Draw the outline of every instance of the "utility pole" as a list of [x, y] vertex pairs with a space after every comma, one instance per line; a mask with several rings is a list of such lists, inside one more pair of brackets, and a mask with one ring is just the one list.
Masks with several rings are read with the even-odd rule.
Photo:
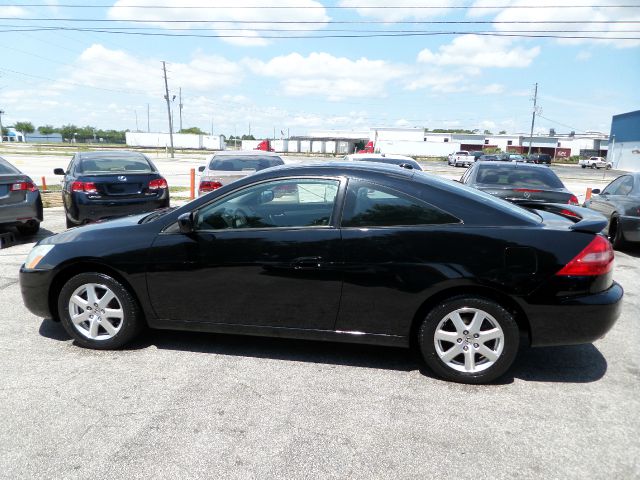
[[169, 125], [170, 140], [171, 152], [171, 158], [175, 158], [174, 155], [173, 130], [173, 124], [172, 119], [170, 102], [166, 69], [165, 61], [162, 61], [163, 66], [165, 89], [165, 99], [167, 104]]
[[528, 155], [532, 154], [531, 153], [532, 143], [532, 137], [534, 128], [536, 112], [537, 104], [537, 95], [538, 83], [536, 83], [535, 86], [533, 101], [533, 107], [532, 120], [530, 134], [529, 144], [528, 151]]
[[180, 131], [184, 130], [183, 129], [182, 116], [182, 111], [183, 107], [181, 91], [181, 86], [179, 89], [179, 117]]
[[138, 119], [137, 112], [138, 111], [134, 109], [135, 117], [136, 128], [136, 132], [139, 132]]
[[0, 110], [0, 143], [4, 142], [3, 141], [3, 137], [2, 133], [3, 129], [2, 124], [2, 116], [5, 112], [2, 110]]
[[150, 120], [149, 107], [149, 103], [147, 103], [147, 132], [150, 133]]

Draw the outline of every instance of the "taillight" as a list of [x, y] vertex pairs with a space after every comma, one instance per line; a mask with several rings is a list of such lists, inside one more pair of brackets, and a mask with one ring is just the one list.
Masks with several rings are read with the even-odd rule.
[[556, 275], [561, 276], [594, 276], [606, 274], [613, 269], [614, 253], [611, 244], [604, 236], [596, 235], [592, 241], [574, 258], [561, 269]]
[[19, 182], [12, 184], [10, 187], [10, 191], [36, 191], [37, 187], [34, 183], [30, 182]]
[[168, 188], [168, 186], [167, 181], [163, 178], [158, 178], [160, 179], [155, 179], [150, 181], [149, 183], [149, 187], [147, 187], [151, 190], [164, 189]]
[[571, 196], [568, 201], [568, 204], [573, 205], [579, 205], [579, 203], [577, 198], [575, 195], [571, 195]]
[[97, 193], [97, 188], [95, 182], [90, 182], [74, 181], [71, 186], [71, 191], [74, 192]]
[[516, 188], [512, 190], [518, 192], [527, 192], [538, 193], [543, 191], [539, 189], [521, 188]]
[[217, 189], [222, 187], [223, 185], [221, 182], [217, 181], [212, 181], [204, 180], [200, 182], [199, 189], [200, 192], [209, 192]]

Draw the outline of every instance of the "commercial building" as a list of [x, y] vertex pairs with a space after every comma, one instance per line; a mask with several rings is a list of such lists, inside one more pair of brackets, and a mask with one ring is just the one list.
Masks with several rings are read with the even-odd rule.
[[613, 168], [629, 171], [640, 171], [640, 110], [613, 116], [612, 121], [610, 137], [610, 148], [608, 153], [607, 160], [613, 163]]

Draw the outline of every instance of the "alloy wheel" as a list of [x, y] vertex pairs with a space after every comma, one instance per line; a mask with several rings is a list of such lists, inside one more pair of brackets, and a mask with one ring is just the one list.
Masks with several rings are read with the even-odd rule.
[[71, 322], [77, 331], [86, 338], [93, 340], [108, 340], [114, 337], [122, 327], [124, 319], [124, 309], [116, 294], [107, 286], [94, 283], [87, 283], [77, 288], [69, 298], [68, 309]]

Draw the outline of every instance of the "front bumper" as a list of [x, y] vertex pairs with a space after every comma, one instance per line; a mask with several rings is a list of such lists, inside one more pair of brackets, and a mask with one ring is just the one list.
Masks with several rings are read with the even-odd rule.
[[631, 242], [640, 242], [640, 217], [621, 216], [619, 219], [619, 228], [621, 228], [624, 240]]
[[609, 289], [598, 293], [581, 296], [560, 298], [556, 304], [537, 305], [527, 304], [526, 309], [531, 330], [531, 346], [539, 346], [569, 345], [590, 343], [603, 337], [612, 327], [620, 315], [624, 290], [616, 281]]
[[20, 270], [19, 279], [21, 292], [24, 304], [34, 315], [44, 318], [57, 318], [57, 312], [52, 312], [49, 303], [49, 292], [54, 273], [53, 270], [27, 270], [23, 265]]

